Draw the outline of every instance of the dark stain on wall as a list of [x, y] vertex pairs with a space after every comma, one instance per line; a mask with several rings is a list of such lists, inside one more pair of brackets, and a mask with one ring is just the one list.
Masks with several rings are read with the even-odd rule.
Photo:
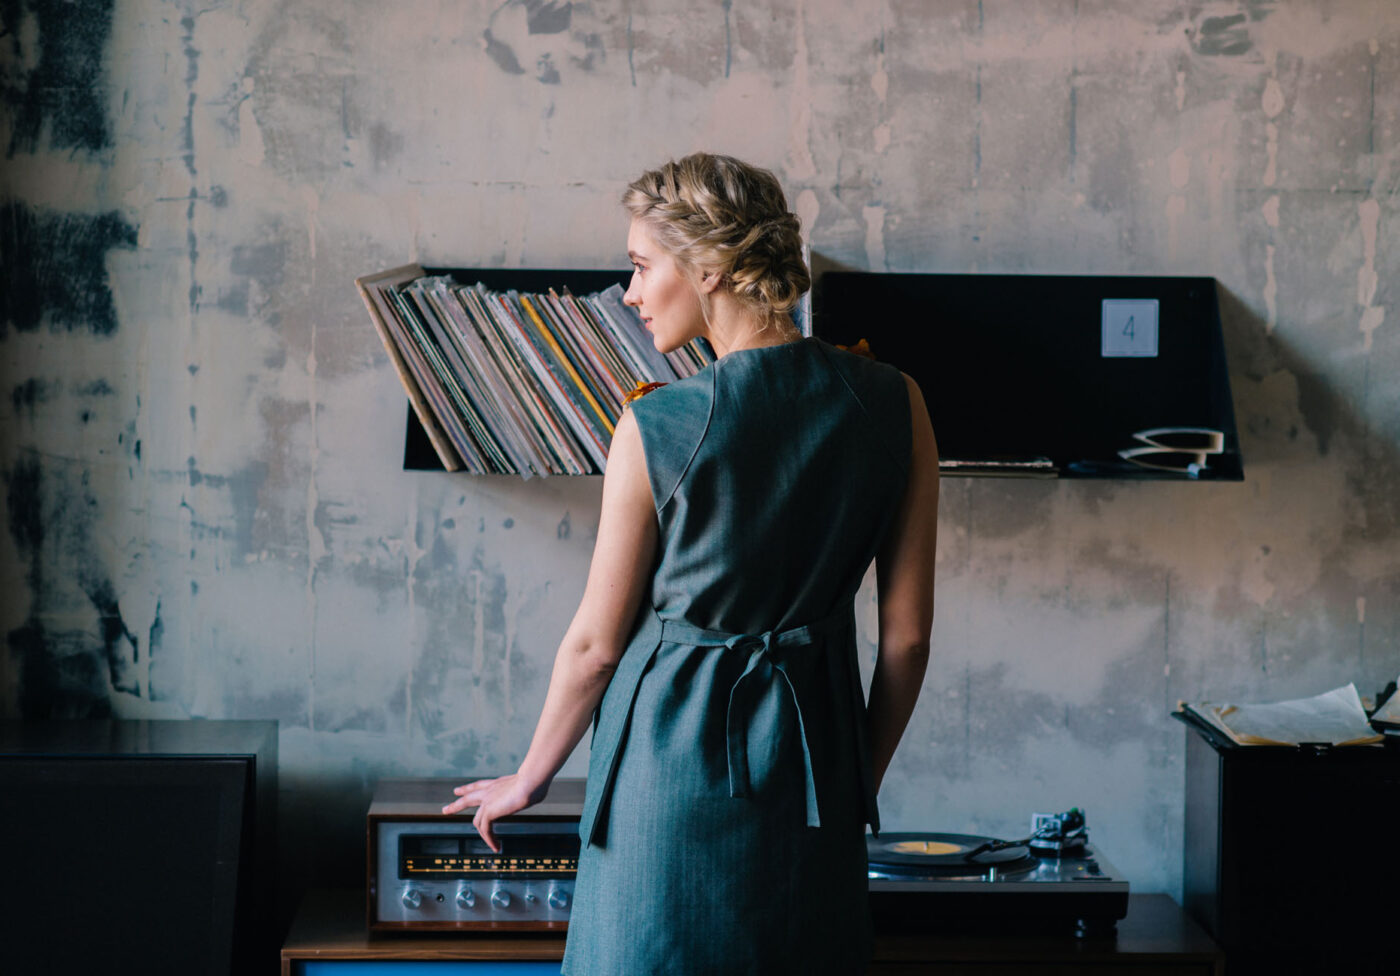
[[108, 396], [114, 395], [115, 391], [105, 379], [100, 378], [77, 388], [77, 393], [81, 396], [89, 397]]
[[577, 66], [586, 71], [592, 71], [598, 63], [604, 61], [606, 57], [605, 48], [601, 37], [596, 33], [575, 33], [574, 38], [583, 45], [586, 53], [581, 57], [571, 55], [570, 60]]
[[229, 494], [233, 517], [232, 543], [234, 553], [240, 555], [255, 551], [258, 547], [255, 533], [260, 511], [259, 496], [269, 477], [269, 465], [262, 461], [254, 461], [230, 475], [216, 478], [207, 474], [203, 475], [204, 480], [226, 490]]
[[[155, 656], [161, 648], [164, 635], [164, 623], [161, 614], [161, 602], [157, 601], [154, 619], [150, 627], [148, 637], [148, 656]], [[197, 586], [194, 591], [197, 592]]]
[[[498, 15], [509, 8], [524, 8], [526, 16], [526, 30], [529, 35], [546, 35], [566, 33], [572, 24], [572, 3], [552, 0], [507, 0], [492, 12], [482, 36], [485, 43], [486, 54], [506, 73], [519, 75], [526, 73], [513, 47], [499, 37], [495, 30]], [[560, 75], [550, 55], [546, 53], [539, 58], [536, 65], [536, 79], [546, 84], [560, 84]], [[595, 57], [601, 57], [601, 40], [592, 34], [596, 47], [586, 36], [581, 38], [587, 50], [585, 68], [591, 68]]]
[[1236, 15], [1208, 17], [1204, 19], [1200, 27], [1196, 47], [1199, 53], [1207, 55], [1224, 55], [1228, 56], [1246, 53], [1251, 47], [1246, 21], [1246, 15], [1241, 13]]
[[524, 70], [511, 47], [497, 39], [489, 28], [483, 32], [487, 55], [504, 71], [510, 74], [525, 74]]
[[[35, 63], [33, 69], [4, 80], [2, 92], [14, 120], [8, 154], [38, 151], [40, 136], [47, 130], [50, 148], [83, 150], [95, 153], [111, 147], [112, 140], [104, 105], [103, 54], [112, 30], [114, 0], [0, 0], [0, 35], [8, 37], [14, 61]], [[37, 53], [24, 51], [25, 21], [32, 17], [37, 27]]]
[[21, 458], [11, 470], [6, 473], [7, 505], [10, 532], [20, 554], [29, 556], [28, 581], [32, 589], [37, 586], [41, 575], [40, 555], [44, 534], [44, 524], [40, 492], [41, 478], [39, 462], [36, 455], [31, 454]]
[[225, 289], [221, 288], [216, 301], [216, 307], [239, 317], [246, 317], [249, 313], [249, 286], [247, 280], [237, 282]]
[[182, 158], [191, 177], [197, 175], [193, 131], [193, 111], [196, 100], [194, 87], [198, 77], [200, 50], [194, 47], [194, 33], [197, 22], [193, 16], [187, 15], [181, 19], [183, 53], [186, 55], [187, 67], [185, 81], [188, 91], [186, 112], [181, 131]]
[[527, 14], [527, 29], [530, 34], [551, 34], [560, 33], [568, 29], [571, 23], [572, 2], [559, 3], [552, 0], [524, 0]]
[[1337, 428], [1337, 410], [1336, 395], [1321, 376], [1308, 373], [1298, 373], [1295, 378], [1298, 386], [1298, 405], [1302, 419], [1315, 436], [1319, 455], [1325, 457], [1328, 453], [1331, 440]]
[[271, 291], [282, 283], [287, 261], [287, 243], [281, 239], [266, 243], [237, 245], [233, 249], [230, 269], [235, 274], [255, 279], [266, 291]]
[[369, 143], [374, 170], [377, 172], [386, 167], [391, 160], [403, 151], [405, 142], [404, 137], [390, 129], [381, 122], [376, 122], [369, 129]]
[[106, 662], [112, 687], [123, 692], [139, 694], [139, 685], [134, 676], [135, 667], [138, 663], [140, 652], [138, 639], [123, 619], [112, 581], [100, 572], [100, 566], [89, 560], [83, 575], [83, 587], [98, 614], [98, 631], [102, 646], [102, 655]]
[[[27, 562], [27, 578], [32, 602], [26, 621], [6, 635], [10, 653], [18, 664], [17, 699], [21, 718], [98, 718], [111, 716], [110, 688], [137, 693], [133, 676], [139, 650], [137, 640], [122, 617], [113, 585], [91, 543], [90, 524], [97, 503], [88, 490], [85, 474], [75, 485], [68, 477], [48, 478], [37, 452], [24, 453], [4, 475], [10, 531], [20, 557]], [[62, 593], [66, 581], [74, 579], [96, 612], [96, 629], [51, 627], [51, 619], [67, 619], [71, 614]], [[52, 558], [57, 547], [63, 565], [46, 565], [46, 555]], [[61, 539], [48, 540], [47, 529], [57, 526]], [[56, 605], [52, 614], [46, 612], [49, 603]]]
[[0, 339], [12, 325], [17, 331], [35, 331], [43, 322], [72, 331], [84, 329], [104, 337], [117, 331], [118, 322], [106, 271], [106, 253], [113, 248], [135, 248], [138, 230], [114, 211], [95, 215], [59, 213], [35, 209], [15, 200], [0, 205], [0, 275], [4, 286], [0, 293]]
[[19, 662], [19, 679], [16, 695], [20, 718], [26, 720], [57, 718], [110, 718], [113, 714], [100, 665], [94, 656], [83, 654], [56, 654], [52, 636], [46, 633], [32, 615], [25, 624], [9, 633], [8, 640], [11, 653]]
[[13, 409], [16, 416], [27, 414], [30, 420], [34, 420], [36, 407], [49, 401], [57, 395], [61, 387], [59, 381], [52, 381], [31, 377], [13, 388], [11, 395]]
[[[1192, 48], [1200, 55], [1213, 56], [1236, 57], [1247, 54], [1254, 48], [1248, 24], [1262, 20], [1270, 14], [1275, 4], [1275, 0], [1242, 0], [1236, 13], [1220, 13], [1216, 7], [1200, 19], [1194, 30], [1187, 29]], [[1199, 8], [1192, 16], [1199, 14]]]

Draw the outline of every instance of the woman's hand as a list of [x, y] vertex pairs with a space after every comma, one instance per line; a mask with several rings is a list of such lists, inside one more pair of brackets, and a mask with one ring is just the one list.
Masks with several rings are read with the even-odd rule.
[[517, 773], [493, 779], [480, 780], [454, 788], [453, 792], [459, 798], [443, 808], [443, 814], [453, 814], [471, 806], [478, 806], [472, 823], [493, 852], [500, 853], [501, 847], [492, 828], [494, 821], [540, 802], [548, 792], [549, 781], [532, 786]]

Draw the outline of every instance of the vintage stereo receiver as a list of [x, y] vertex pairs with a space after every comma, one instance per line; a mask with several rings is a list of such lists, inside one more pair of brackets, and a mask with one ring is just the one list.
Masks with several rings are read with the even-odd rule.
[[543, 802], [495, 823], [500, 852], [491, 851], [472, 824], [473, 807], [455, 815], [442, 815], [442, 807], [453, 799], [453, 788], [476, 777], [452, 779], [385, 779], [377, 785], [367, 819], [367, 918], [371, 931], [438, 930], [561, 930], [567, 928], [580, 849], [578, 830], [585, 783], [580, 779], [556, 779]]

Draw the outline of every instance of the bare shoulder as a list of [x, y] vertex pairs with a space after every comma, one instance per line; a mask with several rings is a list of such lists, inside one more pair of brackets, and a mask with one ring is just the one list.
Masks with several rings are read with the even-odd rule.
[[937, 445], [926, 402], [919, 385], [910, 375], [901, 372], [909, 398], [914, 458], [916, 462], [927, 463], [931, 462], [936, 468], [938, 457]]
[[606, 474], [610, 475], [618, 468], [627, 468], [639, 462], [645, 471], [645, 458], [642, 435], [632, 409], [628, 408], [623, 411], [615, 426], [608, 453], [608, 462]]
[[918, 381], [905, 372], [900, 370], [900, 374], [904, 379], [904, 388], [909, 394], [909, 413], [916, 429], [922, 424], [932, 427], [932, 423], [928, 417], [928, 404], [924, 399], [924, 391], [918, 385]]
[[900, 375], [903, 379], [910, 398], [911, 410], [916, 408], [922, 409], [926, 415], [926, 407], [921, 389], [916, 380], [908, 374], [900, 370]]

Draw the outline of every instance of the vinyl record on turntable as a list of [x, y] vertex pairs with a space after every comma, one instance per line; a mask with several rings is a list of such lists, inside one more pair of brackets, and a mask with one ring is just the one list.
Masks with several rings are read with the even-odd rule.
[[939, 874], [952, 871], [983, 870], [994, 867], [1004, 870], [1033, 862], [1025, 845], [1007, 845], [998, 839], [984, 836], [948, 833], [916, 832], [912, 833], [885, 833], [878, 837], [867, 837], [868, 860], [871, 866], [889, 874], [912, 875]]

